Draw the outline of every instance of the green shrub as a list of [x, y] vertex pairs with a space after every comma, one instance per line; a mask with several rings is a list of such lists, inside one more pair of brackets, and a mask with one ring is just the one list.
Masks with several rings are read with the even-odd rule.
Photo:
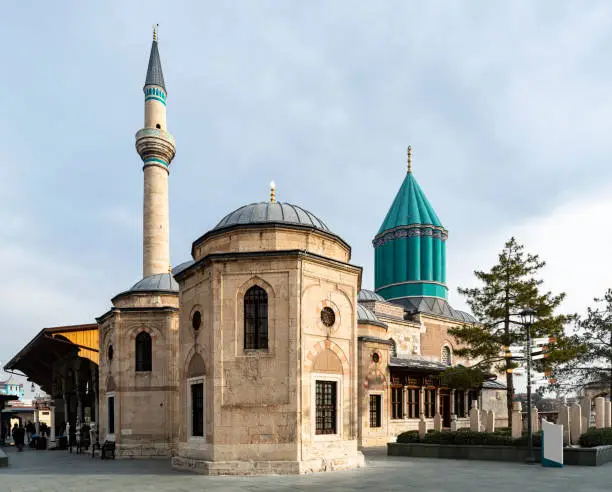
[[580, 436], [579, 442], [582, 447], [589, 448], [599, 446], [608, 445], [612, 445], [612, 428], [595, 429], [591, 428], [588, 431]]
[[[468, 428], [462, 428], [455, 432], [445, 431], [436, 431], [431, 428], [421, 440], [418, 431], [413, 430], [401, 433], [397, 438], [397, 443], [418, 443], [448, 445], [480, 445], [503, 446], [527, 446], [527, 434], [525, 433], [521, 438], [513, 439], [506, 429], [501, 429], [493, 433], [479, 432], [473, 432]], [[533, 447], [541, 447], [542, 441], [542, 435], [540, 431], [533, 434]], [[612, 444], [612, 431], [609, 438]]]
[[397, 442], [400, 443], [416, 443], [420, 442], [420, 439], [418, 431], [414, 430], [410, 430], [412, 431], [407, 431], [402, 433], [397, 436]]
[[494, 433], [497, 434], [501, 435], [505, 435], [510, 436], [511, 434], [511, 429], [508, 427], [500, 427], [502, 428], [497, 428]]

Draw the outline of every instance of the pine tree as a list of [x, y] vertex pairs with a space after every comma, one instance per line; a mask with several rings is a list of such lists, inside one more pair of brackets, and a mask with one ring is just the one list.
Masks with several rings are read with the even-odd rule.
[[603, 298], [595, 298], [596, 307], [588, 307], [586, 317], [577, 320], [575, 333], [572, 338], [573, 345], [578, 348], [577, 357], [565, 364], [559, 366], [553, 372], [553, 376], [559, 381], [556, 385], [557, 389], [575, 390], [583, 387], [588, 384], [609, 388], [609, 397], [612, 401], [612, 289], [608, 289]]
[[474, 271], [475, 276], [482, 284], [477, 288], [458, 288], [460, 294], [464, 295], [475, 317], [479, 320], [478, 324], [461, 326], [451, 329], [450, 333], [462, 344], [462, 348], [456, 350], [456, 354], [476, 361], [475, 367], [493, 370], [506, 375], [508, 424], [511, 425], [512, 402], [514, 397], [514, 388], [513, 375], [506, 370], [516, 367], [515, 363], [505, 357], [504, 346], [515, 345], [524, 345], [526, 341], [526, 330], [520, 323], [520, 312], [526, 308], [530, 308], [536, 311], [536, 320], [531, 329], [532, 337], [553, 336], [557, 341], [548, 348], [550, 355], [544, 362], [549, 367], [571, 359], [574, 355], [564, 334], [564, 325], [570, 317], [554, 313], [564, 299], [565, 294], [554, 295], [550, 292], [540, 292], [542, 280], [537, 276], [545, 264], [537, 255], [525, 254], [523, 245], [518, 244], [515, 238], [511, 238], [505, 245], [498, 262], [490, 271]]

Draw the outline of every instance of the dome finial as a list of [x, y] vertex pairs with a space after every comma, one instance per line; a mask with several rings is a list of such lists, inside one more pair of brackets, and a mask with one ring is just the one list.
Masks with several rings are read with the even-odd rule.
[[270, 184], [270, 202], [273, 203], [275, 202], [275, 190], [276, 186], [274, 181], [271, 181]]
[[412, 149], [410, 145], [409, 145], [407, 149], [407, 155], [408, 169], [408, 173], [411, 173], [412, 171]]
[[153, 27], [153, 41], [157, 42], [157, 36], [158, 24], [154, 24]]

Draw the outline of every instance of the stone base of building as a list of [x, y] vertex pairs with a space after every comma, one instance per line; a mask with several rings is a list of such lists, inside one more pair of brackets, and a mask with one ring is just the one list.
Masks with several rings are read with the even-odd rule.
[[142, 444], [144, 445], [136, 444], [116, 444], [115, 455], [116, 459], [137, 459], [170, 458], [174, 455], [172, 448], [166, 444]]
[[352, 456], [327, 459], [316, 459], [301, 461], [206, 461], [177, 456], [172, 458], [172, 465], [174, 469], [208, 475], [282, 475], [303, 474], [319, 472], [344, 470], [358, 468], [365, 466], [364, 454], [359, 452]]

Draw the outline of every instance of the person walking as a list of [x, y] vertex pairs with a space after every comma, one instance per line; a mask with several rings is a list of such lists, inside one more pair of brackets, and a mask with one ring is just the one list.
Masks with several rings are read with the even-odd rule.
[[25, 437], [25, 430], [23, 426], [24, 425], [20, 423], [18, 427], [16, 423], [13, 429], [13, 439], [18, 450], [18, 452], [22, 452], [23, 450], [24, 443]]
[[32, 437], [35, 433], [35, 428], [34, 424], [30, 421], [28, 421], [25, 427], [27, 442], [29, 446], [32, 440]]

